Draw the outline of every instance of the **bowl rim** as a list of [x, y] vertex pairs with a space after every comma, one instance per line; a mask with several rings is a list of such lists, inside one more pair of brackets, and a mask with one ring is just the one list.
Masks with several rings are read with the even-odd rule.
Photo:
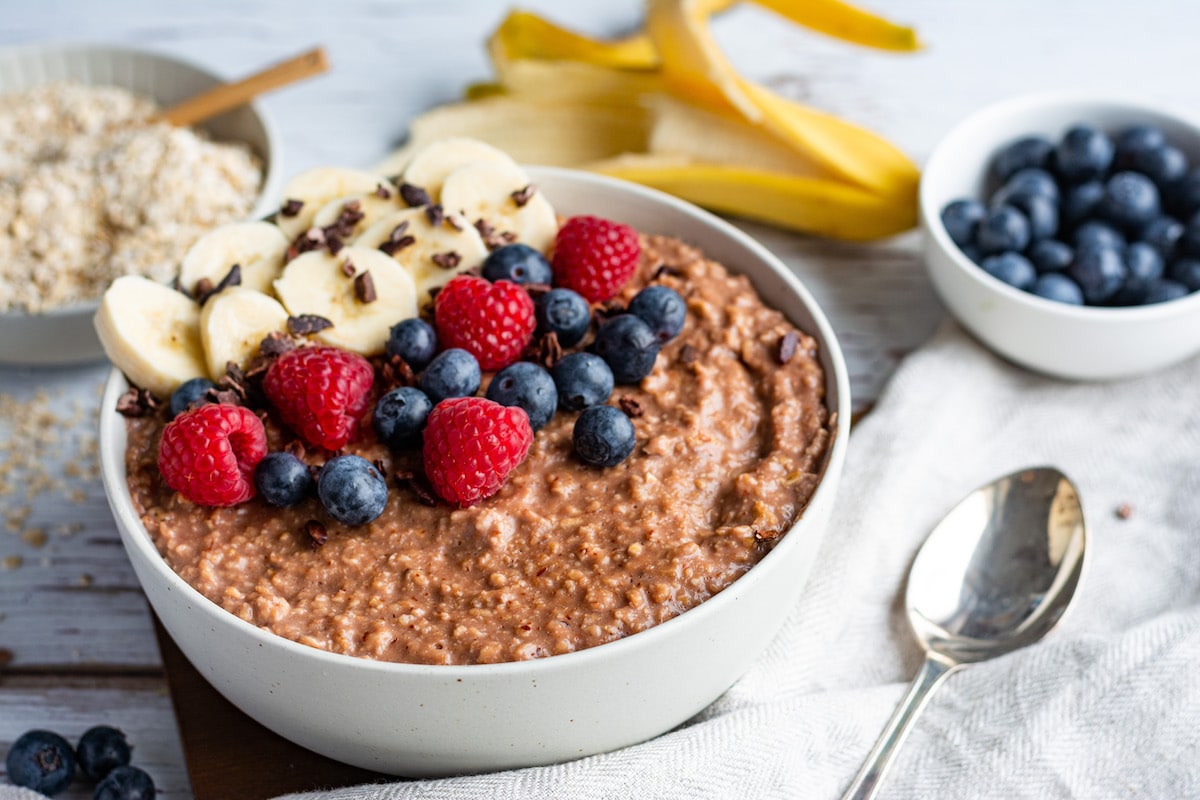
[[[228, 82], [229, 78], [219, 75], [210, 68], [189, 58], [149, 47], [80, 40], [53, 40], [44, 42], [27, 42], [0, 46], [0, 59], [10, 56], [29, 57], [46, 54], [105, 53], [128, 55], [185, 66], [218, 83]], [[262, 175], [261, 190], [246, 218], [251, 219], [263, 218], [274, 212], [279, 199], [271, 196], [277, 192], [282, 181], [282, 144], [278, 128], [257, 97], [237, 108], [249, 107], [263, 129], [265, 141], [269, 152], [265, 154], [267, 166]], [[10, 309], [0, 311], [0, 319], [12, 322], [28, 319], [50, 319], [94, 314], [99, 309], [100, 297], [36, 312]]]
[[848, 445], [851, 411], [849, 375], [840, 346], [826, 315], [796, 275], [766, 247], [730, 223], [698, 207], [657, 190], [607, 176], [567, 168], [525, 167], [534, 180], [543, 175], [626, 191], [691, 216], [706, 227], [744, 247], [780, 276], [812, 317], [815, 330], [808, 331], [826, 353], [833, 375], [826, 375], [826, 386], [835, 385], [838, 394], [836, 407], [830, 407], [831, 439], [818, 486], [790, 529], [762, 559], [717, 594], [673, 618], [623, 638], [568, 653], [528, 660], [481, 664], [433, 665], [383, 661], [333, 652], [301, 644], [239, 618], [203, 595], [169, 567], [134, 511], [127, 483], [124, 453], [114, 453], [115, 426], [124, 420], [115, 410], [116, 401], [127, 385], [122, 373], [114, 366], [106, 379], [99, 414], [100, 464], [105, 491], [124, 542], [134, 544], [159, 576], [210, 615], [216, 615], [262, 644], [283, 648], [283, 652], [339, 668], [351, 668], [401, 676], [456, 679], [468, 675], [474, 678], [535, 675], [580, 667], [599, 659], [621, 658], [621, 654], [650, 647], [682, 625], [699, 625], [760, 580], [762, 566], [783, 560], [785, 551], [800, 546], [795, 530], [813, 505], [833, 503]]
[[[1200, 291], [1194, 291], [1182, 298], [1155, 304], [1131, 306], [1078, 306], [1047, 299], [1009, 285], [989, 274], [969, 258], [950, 238], [941, 220], [942, 206], [956, 199], [985, 199], [976, 197], [940, 199], [933, 197], [932, 183], [949, 167], [945, 162], [948, 145], [956, 144], [976, 129], [990, 122], [1019, 115], [1044, 111], [1063, 111], [1065, 106], [1090, 106], [1168, 120], [1190, 131], [1196, 140], [1195, 148], [1200, 150], [1200, 116], [1151, 104], [1131, 96], [1065, 91], [1038, 92], [1013, 96], [982, 107], [955, 123], [938, 141], [926, 162], [919, 185], [919, 216], [924, 229], [940, 251], [978, 286], [1038, 312], [1061, 314], [1065, 319], [1132, 325], [1142, 321], [1163, 319], [1200, 312]], [[980, 177], [985, 177], [994, 151], [980, 155]], [[1031, 128], [1027, 134], [1037, 134], [1038, 130]]]

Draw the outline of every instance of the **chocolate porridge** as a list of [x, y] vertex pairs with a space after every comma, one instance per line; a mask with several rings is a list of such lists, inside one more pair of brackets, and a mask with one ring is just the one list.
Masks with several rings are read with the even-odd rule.
[[[572, 427], [577, 413], [561, 411], [535, 436], [531, 451], [497, 495], [469, 508], [435, 505], [405, 476], [421, 473], [420, 452], [393, 454], [375, 440], [368, 420], [347, 450], [381, 462], [389, 479], [389, 500], [384, 515], [366, 527], [345, 527], [326, 516], [315, 498], [290, 509], [275, 509], [258, 498], [229, 509], [196, 507], [163, 485], [156, 467], [156, 444], [164, 423], [162, 415], [130, 419], [127, 464], [133, 503], [167, 563], [200, 592], [233, 614], [283, 637], [328, 651], [388, 661], [434, 664], [475, 664], [528, 659], [566, 653], [622, 638], [678, 615], [720, 592], [759, 561], [796, 520], [818, 483], [833, 429], [814, 340], [762, 303], [748, 282], [675, 239], [643, 236], [640, 269], [618, 298], [624, 304], [649, 282], [659, 281], [684, 295], [689, 309], [686, 327], [659, 355], [655, 370], [637, 386], [618, 386], [611, 400], [633, 418], [638, 443], [632, 457], [610, 469], [586, 467], [572, 454]], [[266, 422], [271, 449], [281, 449], [292, 436], [273, 419]], [[319, 465], [324, 455], [309, 453], [305, 459]]]

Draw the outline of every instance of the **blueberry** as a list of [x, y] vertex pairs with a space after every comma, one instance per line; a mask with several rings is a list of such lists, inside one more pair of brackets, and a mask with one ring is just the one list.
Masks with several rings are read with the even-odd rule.
[[589, 353], [580, 352], [570, 354], [560, 359], [553, 369], [553, 379], [557, 388], [558, 404], [562, 409], [574, 411], [605, 402], [613, 391], [615, 382], [612, 370], [602, 357]]
[[1176, 260], [1171, 266], [1169, 276], [1172, 280], [1185, 286], [1189, 292], [1200, 290], [1200, 258], [1192, 257], [1185, 257]]
[[660, 343], [664, 344], [677, 336], [682, 330], [686, 319], [687, 309], [686, 303], [680, 294], [667, 286], [659, 285], [652, 285], [644, 288], [633, 298], [628, 307], [628, 312], [640, 318], [649, 326]]
[[332, 458], [321, 469], [317, 482], [318, 496], [327, 513], [336, 520], [350, 526], [363, 525], [379, 517], [386, 506], [388, 493], [385, 479], [370, 461], [356, 455], [345, 455]]
[[1165, 279], [1152, 284], [1144, 300], [1144, 304], [1153, 304], [1175, 300], [1187, 296], [1189, 292], [1187, 287], [1180, 283], [1172, 280]]
[[1136, 242], [1128, 246], [1124, 254], [1124, 258], [1129, 280], [1148, 282], [1161, 278], [1164, 271], [1164, 261], [1161, 255], [1155, 248], [1143, 242]]
[[1173, 214], [1179, 218], [1184, 219], [1188, 218], [1200, 211], [1200, 168], [1193, 168], [1183, 178], [1171, 185], [1167, 192], [1168, 204]]
[[475, 395], [480, 385], [482, 376], [478, 362], [469, 352], [458, 348], [450, 348], [435, 356], [421, 375], [420, 387], [435, 405], [442, 400], [450, 398]]
[[1138, 125], [1122, 130], [1115, 138], [1115, 150], [1113, 162], [1113, 168], [1117, 170], [1132, 169], [1140, 153], [1161, 148], [1167, 144], [1165, 135], [1160, 128], [1148, 125]]
[[1131, 168], [1149, 177], [1157, 185], [1160, 190], [1166, 190], [1172, 185], [1184, 178], [1188, 170], [1188, 162], [1186, 156], [1177, 148], [1170, 145], [1138, 153]]
[[386, 351], [389, 356], [400, 356], [416, 373], [425, 368], [435, 356], [438, 346], [438, 341], [435, 329], [425, 321], [414, 317], [400, 322], [391, 327], [386, 345]]
[[1026, 290], [1034, 284], [1038, 273], [1028, 259], [1018, 253], [1010, 252], [986, 257], [980, 265], [983, 270], [997, 279], [1016, 288]]
[[1089, 220], [1077, 227], [1074, 234], [1075, 247], [1103, 247], [1120, 251], [1124, 249], [1126, 245], [1125, 237], [1117, 229], [1106, 223], [1094, 220]]
[[420, 442], [426, 419], [433, 407], [433, 403], [427, 395], [416, 387], [399, 387], [388, 392], [379, 399], [373, 412], [372, 425], [378, 439], [390, 449], [397, 451], [412, 447]]
[[1079, 286], [1070, 278], [1060, 273], [1055, 272], [1040, 275], [1028, 291], [1038, 296], [1053, 301], [1075, 305], [1083, 305], [1083, 295]]
[[169, 402], [169, 412], [172, 419], [195, 405], [203, 404], [207, 391], [216, 388], [214, 382], [206, 378], [198, 377], [184, 382], [172, 393]]
[[564, 347], [575, 346], [586, 334], [590, 324], [591, 314], [590, 307], [586, 299], [572, 290], [564, 288], [555, 288], [539, 297], [535, 304], [535, 313], [539, 333], [555, 332], [560, 345]]
[[1110, 167], [1114, 156], [1114, 146], [1112, 140], [1104, 133], [1088, 125], [1079, 124], [1072, 127], [1064, 134], [1055, 151], [1055, 164], [1061, 178], [1069, 183], [1078, 183], [1102, 177]]
[[595, 351], [608, 365], [612, 370], [615, 381], [619, 384], [630, 384], [638, 382], [652, 371], [661, 344], [652, 329], [638, 317], [632, 314], [620, 314], [603, 323], [598, 330], [593, 347]]
[[500, 247], [489, 254], [483, 263], [482, 276], [489, 281], [507, 280], [519, 284], [550, 284], [552, 280], [551, 266], [542, 253], [530, 246], [522, 243], [515, 243]]
[[44, 730], [31, 730], [18, 737], [9, 750], [6, 759], [6, 768], [9, 780], [14, 784], [51, 796], [60, 792], [70, 784], [76, 767], [76, 755], [70, 744], [58, 734]]
[[1179, 251], [1185, 255], [1200, 257], [1200, 211], [1186, 225], [1179, 241]]
[[278, 507], [288, 507], [296, 505], [302, 501], [310, 494], [313, 482], [308, 466], [293, 454], [287, 452], [279, 451], [267, 454], [256, 466], [254, 472], [254, 482], [259, 494], [269, 503]]
[[980, 222], [986, 214], [986, 209], [981, 202], [971, 199], [959, 199], [953, 201], [945, 206], [941, 213], [941, 220], [946, 231], [951, 239], [958, 247], [963, 248], [969, 246], [974, 242], [978, 228]]
[[1074, 260], [1066, 272], [1082, 289], [1085, 301], [1089, 304], [1100, 304], [1116, 293], [1123, 283], [1127, 274], [1125, 265], [1119, 251], [1110, 247], [1089, 245], [1077, 247]]
[[545, 369], [531, 362], [517, 362], [496, 373], [488, 387], [485, 397], [502, 405], [521, 407], [527, 414], [533, 431], [540, 429], [552, 418], [558, 403], [558, 396], [555, 381]]
[[154, 800], [156, 795], [156, 787], [151, 777], [140, 768], [129, 766], [121, 766], [114, 769], [96, 785], [92, 800]]
[[993, 207], [1008, 204], [1014, 204], [1013, 199], [1037, 195], [1046, 197], [1057, 203], [1060, 198], [1060, 190], [1055, 180], [1051, 174], [1043, 169], [1027, 168], [1019, 171], [1010, 177], [992, 196], [991, 203]]
[[1029, 249], [1028, 257], [1039, 273], [1052, 272], [1061, 272], [1069, 266], [1074, 254], [1070, 246], [1058, 240], [1050, 239], [1045, 239], [1034, 243]]
[[998, 180], [1003, 182], [1020, 170], [1027, 168], [1045, 169], [1049, 165], [1054, 149], [1053, 143], [1041, 136], [1027, 136], [1013, 142], [997, 152], [992, 165], [993, 173]]
[[1160, 196], [1157, 188], [1149, 178], [1137, 172], [1126, 171], [1113, 175], [1105, 185], [1105, 193], [1099, 208], [1100, 214], [1117, 227], [1129, 231], [1139, 229], [1160, 214]]
[[131, 748], [123, 732], [113, 727], [101, 725], [90, 728], [82, 735], [76, 748], [77, 759], [81, 771], [90, 781], [95, 782], [100, 780], [116, 767], [128, 765], [131, 759]]
[[1096, 179], [1072, 187], [1065, 192], [1060, 207], [1060, 221], [1064, 228], [1073, 227], [1083, 222], [1095, 214], [1104, 196], [1104, 184]]
[[1059, 224], [1059, 209], [1057, 203], [1045, 195], [1034, 194], [1026, 196], [1015, 197], [1011, 199], [1012, 205], [1024, 214], [1029, 221], [1030, 235], [1031, 242], [1035, 242], [1051, 238], [1057, 233]]
[[1150, 221], [1141, 231], [1140, 240], [1151, 246], [1161, 255], [1164, 260], [1170, 260], [1175, 256], [1180, 241], [1184, 233], [1184, 225], [1174, 218], [1167, 216], [1160, 216]]
[[1151, 285], [1161, 279], [1164, 271], [1164, 262], [1157, 250], [1143, 242], [1135, 242], [1127, 248], [1123, 256], [1127, 274], [1124, 282], [1118, 291], [1108, 300], [1109, 304], [1122, 306], [1139, 305], [1143, 303]]
[[1029, 220], [1023, 213], [1010, 206], [1000, 206], [989, 211], [980, 223], [977, 235], [977, 242], [982, 253], [986, 255], [1008, 251], [1023, 251], [1029, 243], [1031, 236]]
[[632, 452], [636, 443], [634, 426], [628, 417], [620, 410], [610, 405], [593, 405], [583, 410], [575, 424], [573, 434], [574, 449], [579, 458], [589, 465], [600, 467], [611, 467], [626, 459]]

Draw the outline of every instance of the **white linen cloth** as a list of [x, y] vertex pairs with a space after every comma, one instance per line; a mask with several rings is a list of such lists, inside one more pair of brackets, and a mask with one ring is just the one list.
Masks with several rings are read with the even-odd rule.
[[[1084, 505], [1089, 549], [1081, 586], [1065, 619], [1045, 641], [1002, 658], [963, 669], [943, 682], [899, 754], [880, 796], [886, 800], [1108, 798], [1200, 798], [1200, 357], [1155, 374], [1113, 383], [1070, 383], [1032, 374], [996, 358], [950, 321], [899, 367], [875, 408], [854, 429], [835, 511], [810, 584], [773, 644], [728, 692], [688, 724], [647, 743], [561, 765], [450, 779], [398, 783], [289, 796], [290, 800], [516, 799], [838, 798], [863, 760], [921, 662], [921, 654], [904, 617], [902, 588], [911, 558], [939, 518], [971, 489], [1022, 466], [1057, 465], [1077, 484]], [[1131, 513], [1123, 520], [1116, 510], [1126, 503]]]

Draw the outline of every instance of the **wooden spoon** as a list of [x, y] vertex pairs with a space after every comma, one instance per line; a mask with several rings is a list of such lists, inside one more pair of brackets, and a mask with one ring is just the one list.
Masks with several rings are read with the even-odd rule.
[[189, 126], [197, 123], [244, 104], [259, 95], [281, 87], [328, 71], [329, 65], [324, 48], [317, 47], [300, 55], [274, 65], [236, 82], [219, 85], [192, 97], [165, 110], [154, 117], [151, 121], [163, 121], [176, 126]]

